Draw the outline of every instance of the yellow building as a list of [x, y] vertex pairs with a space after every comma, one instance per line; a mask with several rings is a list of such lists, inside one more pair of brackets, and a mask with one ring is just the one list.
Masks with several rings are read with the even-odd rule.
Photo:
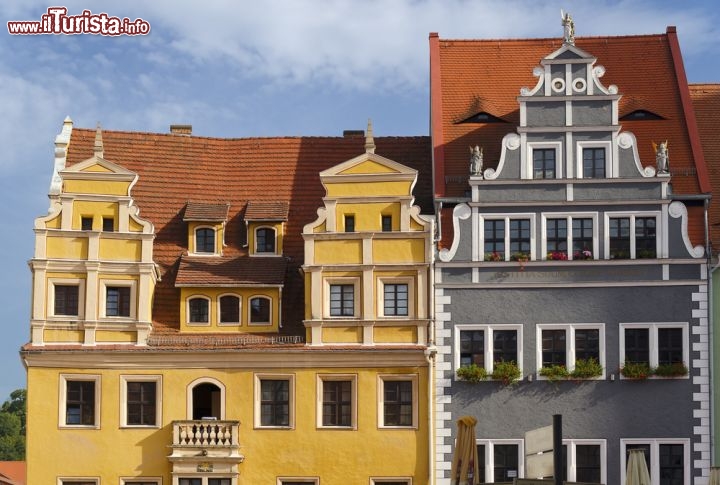
[[57, 138], [49, 214], [35, 221], [36, 247], [30, 265], [33, 278], [31, 340], [21, 351], [28, 372], [27, 483], [60, 485], [413, 484], [427, 483], [432, 473], [430, 310], [433, 223], [413, 203], [413, 189], [418, 182], [429, 188], [428, 138], [377, 138], [379, 155], [374, 154], [376, 140], [353, 137], [331, 138], [218, 139], [191, 136], [186, 126], [166, 134], [132, 133], [73, 128], [69, 118]]

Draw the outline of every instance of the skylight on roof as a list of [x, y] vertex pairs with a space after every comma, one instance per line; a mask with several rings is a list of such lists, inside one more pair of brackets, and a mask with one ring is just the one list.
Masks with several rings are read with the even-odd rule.
[[491, 114], [483, 111], [469, 117], [459, 122], [460, 124], [465, 123], [506, 123], [506, 121]]
[[652, 112], [643, 109], [639, 109], [625, 115], [620, 118], [620, 121], [650, 120], [663, 120], [664, 118]]

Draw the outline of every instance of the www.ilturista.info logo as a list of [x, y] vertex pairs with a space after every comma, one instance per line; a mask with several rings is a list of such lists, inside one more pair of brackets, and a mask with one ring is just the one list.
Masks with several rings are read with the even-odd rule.
[[147, 35], [150, 31], [150, 23], [140, 18], [132, 21], [128, 18], [113, 17], [105, 13], [94, 14], [89, 10], [85, 10], [79, 15], [67, 15], [67, 7], [50, 7], [39, 21], [7, 21], [9, 35], [60, 35], [89, 34], [115, 36], [124, 35]]

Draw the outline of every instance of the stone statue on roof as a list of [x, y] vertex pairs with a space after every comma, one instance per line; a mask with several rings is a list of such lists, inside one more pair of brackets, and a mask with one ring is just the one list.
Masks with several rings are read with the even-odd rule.
[[476, 145], [474, 148], [470, 146], [470, 176], [482, 176], [483, 162], [483, 149]]
[[653, 147], [655, 151], [656, 157], [656, 165], [658, 174], [669, 174], [669, 161], [668, 142], [667, 140], [658, 144], [652, 142]]
[[561, 8], [561, 23], [564, 29], [563, 39], [563, 43], [566, 44], [574, 45], [575, 41], [575, 37], [574, 22], [569, 12], [564, 12]]

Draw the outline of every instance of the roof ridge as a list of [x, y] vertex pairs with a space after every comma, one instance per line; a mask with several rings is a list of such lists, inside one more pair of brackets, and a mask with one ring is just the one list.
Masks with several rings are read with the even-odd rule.
[[[439, 42], [465, 42], [469, 43], [500, 42], [513, 42], [532, 43], [545, 41], [549, 41], [561, 43], [563, 38], [557, 37], [520, 38], [511, 37], [505, 38], [486, 38], [480, 39], [458, 38], [439, 38]], [[576, 36], [575, 41], [591, 40], [614, 39], [621, 39], [625, 38], [634, 39], [644, 39], [656, 37], [660, 38], [667, 37], [667, 33], [654, 33], [650, 34], [636, 34], [618, 35]]]

